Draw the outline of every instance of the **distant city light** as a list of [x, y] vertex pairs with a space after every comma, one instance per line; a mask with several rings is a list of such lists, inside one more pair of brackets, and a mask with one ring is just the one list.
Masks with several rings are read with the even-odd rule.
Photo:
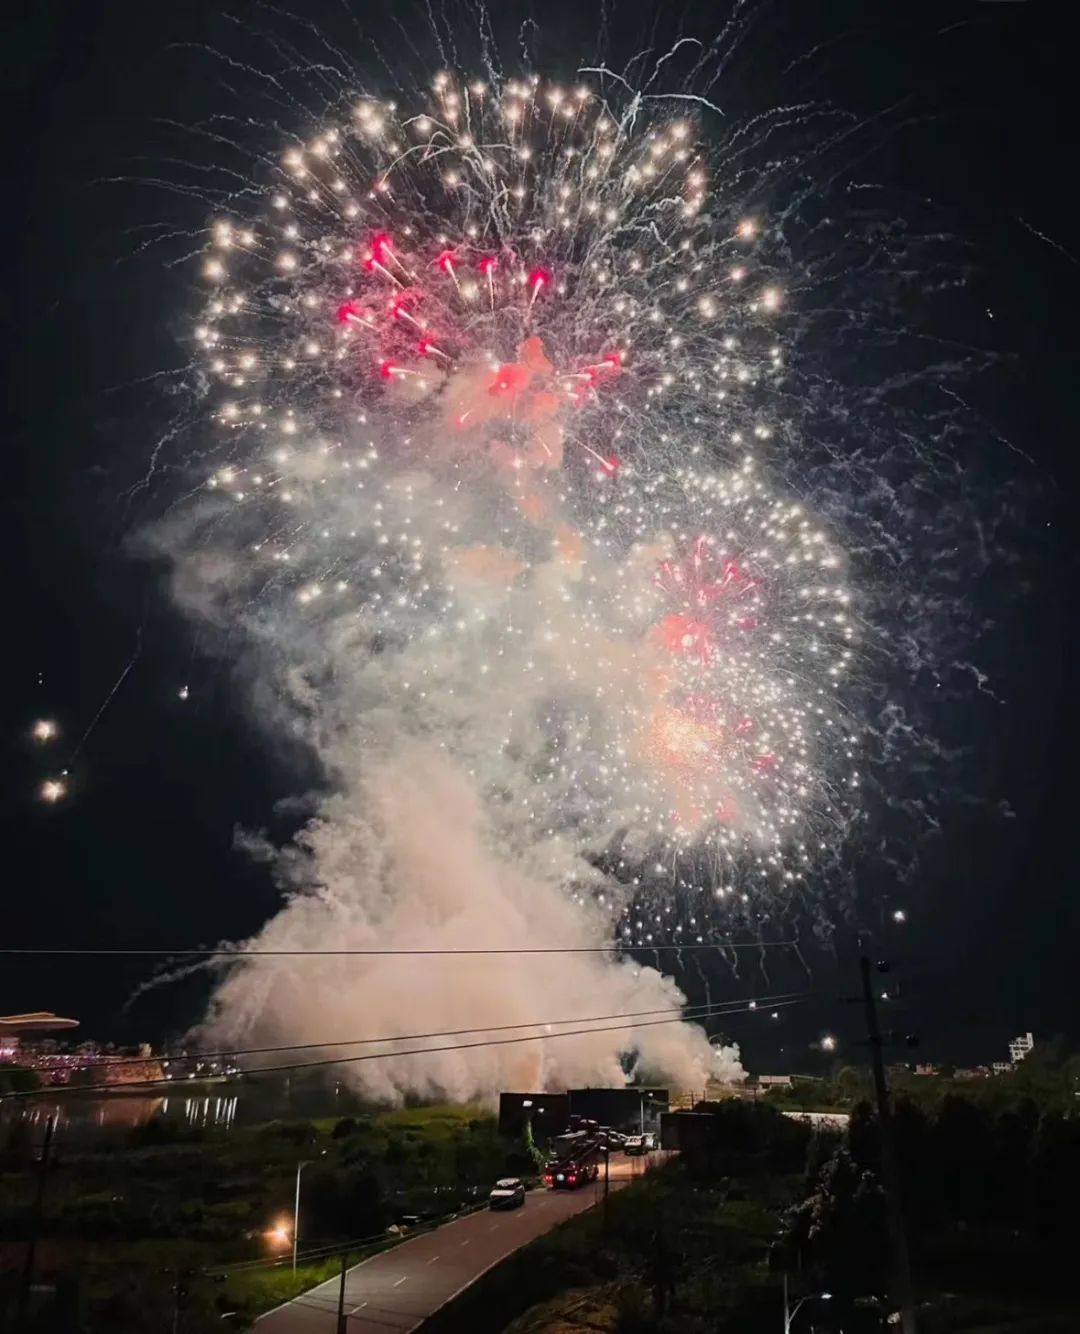
[[896, 909], [892, 915], [893, 921], [897, 923], [904, 923], [906, 920], [906, 912], [902, 909]]

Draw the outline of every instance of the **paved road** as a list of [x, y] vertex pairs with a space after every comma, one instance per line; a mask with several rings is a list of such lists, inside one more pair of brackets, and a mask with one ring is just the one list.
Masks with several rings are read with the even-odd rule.
[[[503, 1212], [478, 1211], [422, 1234], [353, 1267], [347, 1274], [345, 1301], [348, 1334], [387, 1334], [414, 1330], [426, 1318], [505, 1257], [565, 1219], [592, 1207], [602, 1196], [603, 1176], [597, 1184], [577, 1191], [531, 1191], [521, 1209]], [[336, 1277], [258, 1319], [255, 1334], [335, 1334], [339, 1281]], [[611, 1159], [611, 1190], [621, 1189], [662, 1155], [628, 1158], [619, 1154]]]

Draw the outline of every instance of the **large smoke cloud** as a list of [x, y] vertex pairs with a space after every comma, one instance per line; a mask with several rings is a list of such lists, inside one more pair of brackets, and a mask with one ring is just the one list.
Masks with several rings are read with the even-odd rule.
[[[272, 863], [285, 901], [218, 986], [201, 1034], [216, 1046], [322, 1042], [536, 1023], [536, 1041], [347, 1063], [333, 1068], [369, 1095], [394, 1101], [409, 1093], [471, 1099], [503, 1088], [622, 1083], [636, 1073], [702, 1089], [709, 1075], [739, 1076], [737, 1050], [716, 1051], [698, 1026], [671, 1020], [685, 999], [671, 979], [605, 952], [628, 892], [595, 869], [593, 854], [616, 837], [642, 855], [658, 832], [646, 814], [677, 802], [687, 766], [658, 764], [643, 750], [656, 704], [658, 649], [649, 629], [664, 605], [652, 577], [665, 535], [649, 532], [616, 564], [588, 543], [563, 516], [557, 493], [518, 468], [493, 466], [487, 447], [463, 459], [440, 447], [441, 430], [420, 460], [405, 450], [387, 465], [371, 438], [351, 442], [344, 484], [341, 460], [316, 438], [276, 458], [281, 502], [303, 519], [281, 523], [258, 503], [238, 508], [215, 488], [158, 527], [152, 542], [173, 561], [173, 591], [181, 607], [240, 654], [258, 722], [272, 735], [298, 740], [312, 751], [326, 782], [309, 821], [286, 848], [254, 847]], [[269, 950], [511, 950], [600, 946], [595, 953], [309, 957], [253, 957]], [[558, 1037], [553, 1032], [601, 1017], [642, 1014], [649, 1018], [604, 1021], [588, 1034]], [[529, 1029], [490, 1036], [530, 1037]]]
[[[503, 1089], [623, 1083], [629, 1070], [700, 1089], [711, 1074], [738, 1076], [737, 1051], [715, 1052], [699, 1028], [681, 1023], [622, 1020], [610, 1031], [546, 1040], [538, 1035], [583, 1027], [577, 1020], [655, 1011], [654, 1020], [678, 1009], [684, 998], [671, 980], [628, 961], [610, 962], [605, 954], [554, 954], [402, 957], [262, 958], [238, 963], [217, 991], [206, 1029], [215, 1039], [300, 1042], [476, 1029], [489, 1025], [538, 1025], [490, 1037], [538, 1036], [540, 1040], [359, 1062], [337, 1068], [370, 1096], [395, 1101], [408, 1092], [465, 1100]], [[252, 943], [252, 949], [476, 950], [602, 945], [608, 936], [608, 917], [574, 902], [560, 885], [502, 857], [491, 847], [473, 786], [444, 755], [416, 744], [366, 769], [361, 757], [277, 865], [288, 891], [286, 904]], [[453, 1038], [398, 1044], [408, 1048], [446, 1046]], [[342, 1055], [393, 1050], [392, 1046], [342, 1049]], [[478, 1043], [487, 1035], [476, 1031], [459, 1040]]]

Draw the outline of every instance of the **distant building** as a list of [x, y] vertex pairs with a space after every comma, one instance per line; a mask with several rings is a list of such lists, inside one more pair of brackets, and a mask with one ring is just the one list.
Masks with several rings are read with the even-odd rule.
[[164, 1071], [160, 1062], [150, 1054], [150, 1048], [145, 1044], [141, 1044], [136, 1057], [125, 1057], [113, 1055], [106, 1056], [91, 1070], [92, 1082], [102, 1082], [110, 1085], [139, 1084], [149, 1081], [160, 1081], [164, 1079]]
[[79, 1021], [73, 1019], [60, 1017], [51, 1012], [30, 1012], [16, 1015], [0, 1016], [0, 1038], [29, 1033], [52, 1032], [79, 1027]]
[[669, 1109], [669, 1091], [665, 1088], [624, 1087], [620, 1088], [589, 1088], [568, 1090], [570, 1117], [577, 1116], [620, 1131], [630, 1133], [659, 1129], [659, 1115]]
[[1030, 1031], [1025, 1034], [1018, 1036], [1008, 1043], [1011, 1063], [1015, 1064], [1024, 1059], [1031, 1051], [1034, 1045], [1033, 1035]]
[[1013, 1069], [1013, 1062], [1002, 1062], [993, 1062], [991, 1066], [992, 1071], [996, 1075], [1008, 1074]]
[[793, 1083], [791, 1074], [785, 1075], [758, 1075], [756, 1081], [759, 1087], [763, 1089], [772, 1088], [791, 1088]]
[[916, 1063], [914, 1070], [914, 1074], [918, 1076], [935, 1076], [941, 1073], [940, 1067], [932, 1063]]
[[688, 1111], [666, 1112], [661, 1119], [661, 1148], [684, 1151], [690, 1149], [704, 1150], [712, 1147], [717, 1141], [717, 1119], [713, 1114]]
[[536, 1135], [542, 1137], [564, 1133], [575, 1119], [631, 1133], [658, 1128], [660, 1115], [669, 1109], [669, 1090], [662, 1088], [621, 1087], [573, 1089], [562, 1093], [506, 1092], [500, 1094], [499, 1115], [499, 1132], [514, 1139], [523, 1135], [526, 1122], [530, 1122]]
[[[119, 1051], [110, 1045], [103, 1048], [94, 1042], [85, 1041], [70, 1049], [50, 1037], [28, 1040], [0, 1030], [0, 1059], [35, 1071], [43, 1085], [135, 1084], [164, 1079], [164, 1068], [146, 1043], [128, 1051]], [[56, 1015], [14, 1016], [8, 1021], [25, 1033], [51, 1032], [54, 1028], [75, 1027], [78, 1021], [58, 1019]]]
[[535, 1136], [545, 1139], [565, 1132], [569, 1121], [569, 1096], [565, 1093], [521, 1092], [504, 1092], [500, 1094], [498, 1126], [499, 1133], [509, 1138], [518, 1139], [524, 1135], [526, 1123], [531, 1123]]

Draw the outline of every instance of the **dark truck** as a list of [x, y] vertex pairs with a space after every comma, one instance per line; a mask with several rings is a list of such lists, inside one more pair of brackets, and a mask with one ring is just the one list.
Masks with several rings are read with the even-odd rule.
[[544, 1185], [551, 1189], [574, 1189], [597, 1179], [605, 1151], [605, 1146], [597, 1137], [584, 1130], [558, 1137], [553, 1143], [554, 1155], [544, 1169], [543, 1178]]

